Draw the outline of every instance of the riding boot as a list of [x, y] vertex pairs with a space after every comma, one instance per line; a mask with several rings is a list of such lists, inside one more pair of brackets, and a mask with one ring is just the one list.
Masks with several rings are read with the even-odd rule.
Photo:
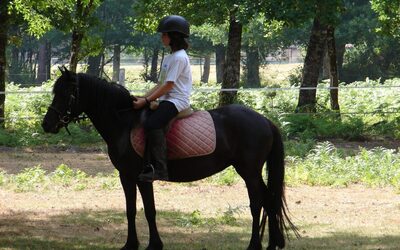
[[163, 129], [155, 129], [157, 130], [152, 130], [146, 133], [147, 140], [145, 156], [145, 164], [144, 168], [142, 172], [138, 177], [140, 181], [147, 182], [151, 182], [155, 180], [168, 180], [167, 157], [167, 148], [165, 135]]

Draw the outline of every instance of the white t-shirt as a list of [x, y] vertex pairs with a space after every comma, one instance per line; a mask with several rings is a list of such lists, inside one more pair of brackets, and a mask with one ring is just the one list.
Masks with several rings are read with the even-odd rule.
[[160, 74], [159, 81], [160, 84], [164, 84], [169, 81], [174, 82], [173, 88], [167, 93], [159, 98], [159, 100], [166, 100], [174, 103], [176, 107], [179, 112], [189, 107], [190, 107], [190, 96], [192, 89], [192, 75], [190, 65], [189, 58], [185, 50], [182, 49], [173, 53], [169, 55], [164, 58]]

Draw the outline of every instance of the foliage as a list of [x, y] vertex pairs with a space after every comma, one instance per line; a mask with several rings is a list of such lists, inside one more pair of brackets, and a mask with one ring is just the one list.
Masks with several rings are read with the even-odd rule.
[[[47, 135], [42, 133], [41, 122], [43, 117], [50, 103], [52, 97], [50, 93], [53, 82], [48, 82], [39, 87], [22, 88], [18, 85], [10, 84], [7, 85], [7, 91], [15, 93], [7, 95], [6, 100], [6, 130], [0, 130], [0, 145], [8, 145], [12, 146], [23, 145], [42, 145], [51, 144], [62, 145], [74, 143], [82, 144], [89, 143], [95, 143], [100, 141], [98, 134], [95, 130], [91, 129], [92, 125], [87, 121], [80, 124], [73, 124], [69, 127], [74, 137], [68, 137], [66, 132], [62, 131], [56, 135]], [[16, 93], [22, 89], [23, 93]]]
[[[329, 91], [324, 88], [328, 85], [321, 84], [317, 94], [319, 106], [317, 114], [294, 114], [299, 89], [288, 84], [284, 85], [267, 87], [261, 90], [240, 89], [238, 93], [238, 101], [242, 104], [250, 107], [274, 121], [281, 129], [285, 138], [290, 139], [311, 140], [329, 138], [339, 138], [352, 140], [386, 136], [394, 138], [400, 138], [400, 118], [396, 111], [400, 109], [400, 102], [393, 88], [400, 85], [400, 79], [386, 80], [383, 85], [378, 81], [368, 80], [364, 82], [356, 82], [342, 86], [339, 95], [341, 110], [340, 120], [337, 114], [331, 112], [329, 106]], [[22, 88], [18, 85], [11, 84], [7, 85], [7, 91], [14, 92], [6, 96], [6, 130], [0, 129], [0, 145], [11, 146], [56, 145], [64, 147], [68, 145], [87, 145], [101, 143], [102, 140], [89, 121], [85, 121], [79, 124], [71, 124], [69, 128], [73, 136], [69, 136], [63, 129], [56, 135], [44, 134], [40, 125], [51, 99], [50, 92], [53, 82], [49, 81], [41, 87]], [[215, 108], [218, 104], [219, 86], [214, 83], [201, 84], [195, 83], [191, 99], [192, 107], [198, 110]], [[134, 95], [139, 95], [153, 87], [153, 83], [139, 82], [133, 82], [126, 85]], [[280, 90], [275, 87], [284, 87], [284, 90]]]
[[[318, 143], [312, 146], [315, 142], [311, 141], [304, 145], [293, 141], [293, 145], [286, 143], [286, 147], [289, 151], [296, 147], [304, 147], [303, 153], [289, 153], [286, 159], [286, 182], [290, 185], [303, 184], [312, 185], [345, 186], [353, 184], [362, 184], [370, 186], [392, 186], [400, 191], [400, 152], [380, 147], [371, 149], [361, 148], [353, 152], [338, 149], [329, 142]], [[90, 176], [80, 170], [75, 170], [64, 164], [60, 164], [54, 172], [47, 173], [40, 165], [25, 169], [16, 175], [0, 172], [0, 187], [18, 192], [31, 192], [58, 189], [81, 190], [89, 188], [101, 190], [108, 190], [120, 188], [118, 174], [116, 170], [111, 174], [99, 174], [95, 176]], [[198, 210], [186, 217], [178, 218], [179, 226], [197, 226], [235, 223], [235, 217], [241, 210], [237, 208], [230, 208], [215, 220], [205, 220]], [[219, 174], [212, 176], [207, 180], [220, 185], [232, 185], [238, 181], [239, 177], [232, 167]]]
[[119, 177], [118, 179], [119, 174], [117, 170], [110, 174], [99, 174], [95, 176], [90, 176], [81, 170], [77, 169], [76, 170], [63, 163], [61, 163], [53, 172], [47, 173], [40, 165], [32, 167], [26, 168], [19, 173], [15, 174], [8, 174], [4, 171], [0, 171], [0, 187], [18, 192], [32, 192], [63, 189], [66, 190], [70, 190], [79, 191], [87, 189], [88, 187], [100, 190], [110, 190], [120, 188]]
[[230, 186], [235, 184], [239, 181], [239, 177], [233, 167], [229, 167], [221, 172], [214, 175], [210, 177], [209, 178], [208, 180], [213, 183], [215, 183], [221, 185], [226, 185]]
[[177, 219], [177, 225], [181, 227], [207, 227], [211, 231], [215, 231], [218, 225], [227, 225], [234, 226], [238, 224], [235, 216], [240, 215], [244, 210], [240, 207], [231, 207], [230, 204], [226, 211], [220, 212], [216, 218], [207, 218], [201, 215], [201, 213], [198, 209], [189, 214], [180, 215]]
[[87, 178], [87, 174], [80, 170], [74, 170], [64, 164], [60, 164], [57, 168], [52, 174], [50, 178], [53, 182], [62, 184], [64, 186], [70, 186], [75, 182], [79, 182]]
[[39, 187], [39, 185], [43, 184], [45, 181], [45, 176], [46, 172], [42, 169], [40, 165], [31, 168], [27, 168], [13, 178], [16, 185], [16, 191], [22, 192], [31, 191]]
[[383, 38], [376, 38], [372, 41], [373, 45], [365, 43], [360, 44], [346, 50], [344, 60], [342, 81], [347, 82], [361, 81], [367, 77], [371, 79], [382, 79], [384, 80], [400, 76], [400, 60], [394, 55], [400, 54], [399, 45], [399, 40], [387, 37]]
[[301, 183], [311, 185], [330, 185], [345, 186], [357, 183], [362, 183], [371, 186], [392, 186], [400, 190], [400, 153], [393, 150], [381, 148], [377, 148], [370, 150], [361, 148], [359, 154], [352, 156], [347, 156], [337, 149], [330, 142], [324, 142], [316, 145], [305, 158], [291, 157], [287, 157], [288, 166], [286, 175], [288, 183]]
[[302, 78], [303, 66], [299, 66], [290, 72], [290, 73], [288, 77], [288, 80], [291, 86], [300, 86], [301, 84]]
[[400, 34], [400, 16], [398, 15], [400, 2], [399, 0], [372, 0], [371, 3], [372, 9], [378, 14], [378, 18], [380, 22], [381, 27], [378, 28], [378, 31], [398, 37]]
[[[26, 24], [28, 33], [37, 37], [41, 36], [46, 32], [51, 29], [52, 26], [51, 19], [43, 13], [52, 5], [56, 5], [60, 4], [60, 1], [51, 1], [51, 3], [45, 0], [30, 1], [24, 0], [12, 0], [9, 7], [9, 11], [18, 15], [21, 15], [23, 20]], [[17, 15], [14, 21], [17, 21]]]

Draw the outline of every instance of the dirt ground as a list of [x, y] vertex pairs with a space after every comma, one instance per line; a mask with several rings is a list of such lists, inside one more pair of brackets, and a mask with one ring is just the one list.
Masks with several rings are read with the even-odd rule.
[[[124, 214], [125, 204], [122, 189], [110, 190], [92, 190], [74, 191], [56, 190], [41, 192], [21, 193], [0, 189], [0, 249], [91, 249], [115, 249], [123, 244], [126, 236], [126, 223]], [[299, 227], [302, 239], [293, 239], [288, 244], [288, 249], [400, 249], [400, 195], [390, 188], [369, 188], [359, 184], [345, 188], [301, 186], [287, 187], [287, 199], [293, 222]], [[226, 249], [244, 249], [249, 240], [250, 222], [250, 214], [246, 189], [242, 182], [232, 186], [218, 186], [203, 182], [195, 182], [191, 184], [171, 184], [158, 181], [155, 185], [156, 206], [159, 213], [159, 228], [167, 249], [187, 249], [188, 244], [193, 244], [194, 249], [225, 249], [211, 242], [219, 242], [222, 232], [229, 242], [241, 239], [232, 246], [228, 244]], [[8, 173], [16, 173], [27, 167], [39, 165], [52, 172], [61, 162], [73, 168], [78, 168], [89, 174], [95, 174], [99, 172], [112, 172], [113, 168], [105, 153], [98, 149], [82, 150], [53, 150], [0, 148], [0, 169]], [[184, 228], [176, 226], [176, 220], [171, 219], [176, 212], [181, 216], [188, 216], [194, 211], [198, 210], [204, 218], [213, 218], [230, 209], [235, 209], [239, 211], [235, 216], [243, 227], [222, 227], [215, 230], [208, 228]], [[140, 241], [145, 242], [148, 236], [141, 201], [138, 197], [138, 229]], [[24, 237], [38, 241], [46, 246], [28, 248], [22, 244]], [[80, 246], [68, 245], [79, 237]], [[99, 242], [107, 242], [101, 247], [96, 247]], [[33, 243], [26, 239], [28, 245]]]

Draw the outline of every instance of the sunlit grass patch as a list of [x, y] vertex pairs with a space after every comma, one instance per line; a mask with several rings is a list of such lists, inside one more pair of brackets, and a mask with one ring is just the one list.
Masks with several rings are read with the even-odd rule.
[[287, 157], [288, 164], [286, 177], [288, 183], [298, 183], [312, 185], [331, 185], [344, 186], [359, 183], [369, 186], [392, 186], [400, 190], [400, 153], [390, 149], [380, 148], [376, 148], [369, 150], [361, 148], [358, 154], [351, 156], [345, 156], [329, 142], [325, 142], [317, 145], [308, 155], [303, 158], [297, 157]]

